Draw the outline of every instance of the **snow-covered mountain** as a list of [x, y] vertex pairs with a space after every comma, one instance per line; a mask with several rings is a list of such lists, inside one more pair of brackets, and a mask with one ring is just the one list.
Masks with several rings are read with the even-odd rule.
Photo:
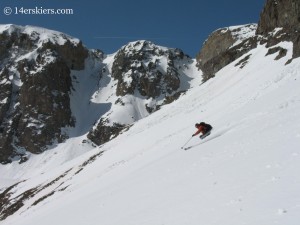
[[0, 25], [0, 38], [1, 42], [0, 51], [0, 85], [1, 89], [0, 98], [0, 163], [8, 163], [14, 160], [20, 160], [25, 161], [27, 152], [36, 153], [44, 152], [48, 145], [62, 142], [68, 138], [68, 134], [62, 131], [62, 127], [73, 126], [75, 122], [70, 107], [70, 93], [72, 89], [72, 83], [71, 70], [80, 70], [84, 69], [85, 59], [89, 53], [79, 40], [68, 36], [62, 33], [41, 28], [28, 26], [24, 27], [13, 25]]
[[86, 135], [84, 139], [88, 139], [98, 145], [103, 144], [129, 128], [134, 122], [147, 116], [157, 110], [163, 105], [171, 103], [192, 86], [189, 81], [194, 78], [194, 71], [197, 70], [195, 61], [178, 49], [172, 49], [159, 46], [147, 41], [139, 41], [130, 43], [122, 48], [116, 53], [108, 56], [99, 50], [87, 50], [79, 40], [59, 32], [31, 26], [0, 25], [0, 37], [3, 42], [0, 50], [1, 54], [0, 86], [3, 91], [0, 95], [0, 162], [4, 164], [14, 161], [24, 162], [30, 157], [30, 153], [40, 153], [72, 137]]
[[[145, 41], [130, 43], [114, 54], [106, 56], [100, 51], [88, 50], [82, 69], [69, 68], [72, 85], [69, 94], [69, 107], [75, 125], [65, 127], [61, 130], [69, 136], [64, 141], [39, 154], [30, 154], [27, 161], [20, 164], [16, 159], [7, 165], [0, 164], [0, 219], [2, 225], [69, 224], [79, 225], [86, 224], [127, 224], [138, 225], [167, 224], [172, 225], [195, 224], [251, 225], [255, 224], [274, 225], [298, 225], [300, 217], [300, 178], [298, 174], [300, 170], [300, 61], [296, 32], [290, 33], [294, 26], [276, 27], [266, 15], [273, 15], [269, 10], [278, 9], [282, 14], [276, 16], [277, 21], [286, 9], [298, 9], [294, 0], [277, 1], [268, 0], [258, 25], [235, 26], [218, 30], [215, 34], [237, 37], [241, 42], [233, 41], [229, 48], [218, 45], [219, 49], [225, 49], [219, 54], [211, 54], [206, 63], [201, 64], [204, 54], [197, 58], [198, 67], [206, 68], [203, 73], [213, 75], [206, 82], [202, 82], [202, 71], [196, 68], [196, 60], [189, 58], [176, 49], [170, 50]], [[102, 117], [109, 123], [131, 124], [130, 128], [104, 144], [96, 146], [86, 138], [99, 126]], [[167, 76], [168, 68], [181, 82], [174, 90], [172, 81], [170, 87], [161, 80], [148, 92], [142, 81], [155, 79]], [[194, 124], [201, 121], [208, 122], [214, 127], [210, 136], [201, 141], [198, 137], [190, 138], [195, 131]], [[181, 92], [180, 98], [170, 104], [164, 104], [165, 98]], [[208, 62], [223, 62], [222, 66], [208, 66]], [[149, 113], [148, 106], [161, 109]], [[168, 58], [175, 58], [174, 64], [168, 63]], [[214, 43], [209, 38], [205, 44]]]
[[179, 98], [183, 94], [192, 86], [191, 80], [202, 75], [197, 73], [196, 62], [188, 56], [178, 49], [172, 49], [156, 45], [148, 41], [136, 41], [123, 46], [118, 52], [105, 58], [103, 62], [105, 66], [102, 72], [101, 79], [99, 83], [99, 89], [93, 96], [91, 101], [96, 104], [111, 104], [110, 108], [97, 122], [92, 130], [88, 133], [88, 138], [98, 145], [101, 145], [131, 126], [137, 121], [146, 117], [157, 110], [163, 105], [168, 104]]

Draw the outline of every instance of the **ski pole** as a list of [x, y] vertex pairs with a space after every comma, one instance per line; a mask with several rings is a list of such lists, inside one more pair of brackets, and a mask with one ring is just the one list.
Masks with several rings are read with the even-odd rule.
[[183, 150], [184, 146], [186, 146], [189, 141], [193, 138], [193, 136], [190, 138], [189, 139], [181, 148], [182, 148]]

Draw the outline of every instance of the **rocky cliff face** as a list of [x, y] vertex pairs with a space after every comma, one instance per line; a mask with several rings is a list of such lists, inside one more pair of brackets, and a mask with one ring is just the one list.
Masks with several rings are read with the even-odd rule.
[[300, 2], [297, 0], [267, 0], [264, 8], [260, 15], [260, 19], [257, 30], [257, 34], [264, 35], [268, 35], [268, 33], [274, 31], [275, 28], [283, 28], [287, 30], [300, 30]]
[[257, 35], [261, 35], [266, 38], [260, 43], [267, 43], [267, 47], [271, 47], [282, 41], [289, 41], [293, 42], [293, 58], [296, 58], [300, 56], [300, 2], [297, 0], [267, 0], [264, 8], [260, 16], [260, 19], [256, 33]]
[[11, 25], [5, 25], [0, 27], [0, 87], [1, 91], [0, 96], [0, 162], [5, 163], [9, 162], [15, 157], [22, 157], [26, 151], [34, 153], [39, 153], [45, 150], [47, 146], [57, 142], [61, 142], [67, 138], [61, 131], [61, 128], [67, 126], [73, 126], [74, 122], [70, 108], [70, 102], [69, 95], [72, 85], [70, 74], [71, 69], [83, 69], [87, 51], [78, 39], [73, 39], [61, 33], [39, 28], [29, 27], [23, 27]]
[[203, 81], [206, 81], [212, 77], [222, 68], [241, 56], [258, 45], [255, 36], [255, 32], [257, 27], [256, 24], [250, 24], [248, 25], [231, 27], [220, 29], [212, 33], [205, 42], [200, 52], [197, 56], [197, 67], [203, 71]]
[[112, 77], [118, 81], [117, 86], [117, 95], [124, 96], [127, 94], [133, 94], [136, 90], [143, 96], [155, 98], [162, 94], [167, 95], [171, 95], [178, 90], [180, 83], [178, 68], [175, 67], [175, 60], [180, 61], [187, 57], [180, 49], [164, 49], [154, 45], [153, 43], [145, 41], [139, 41], [137, 42], [131, 43], [119, 50], [115, 57], [112, 69]]
[[[232, 27], [220, 29], [212, 33], [204, 44], [200, 52], [197, 57], [197, 67], [203, 71], [203, 82], [214, 76], [216, 72], [217, 72], [225, 66], [248, 52], [259, 44], [266, 44], [266, 46], [269, 50], [268, 54], [278, 53], [278, 59], [285, 55], [287, 50], [283, 48], [274, 46], [283, 41], [288, 41], [293, 42], [293, 58], [300, 57], [300, 38], [299, 34], [300, 30], [300, 2], [297, 0], [267, 0], [264, 8], [260, 16], [258, 27], [254, 24], [236, 27]], [[243, 62], [247, 61], [247, 55], [241, 62], [236, 65], [244, 65]]]
[[193, 61], [190, 57], [186, 55], [179, 49], [171, 49], [159, 46], [147, 41], [137, 41], [128, 44], [120, 49], [115, 55], [109, 72], [112, 79], [112, 85], [115, 89], [115, 97], [111, 110], [100, 119], [95, 127], [89, 132], [88, 137], [95, 143], [99, 145], [104, 143], [117, 135], [136, 121], [159, 109], [162, 105], [171, 103], [179, 97], [189, 86], [188, 81], [187, 70], [192, 67]]

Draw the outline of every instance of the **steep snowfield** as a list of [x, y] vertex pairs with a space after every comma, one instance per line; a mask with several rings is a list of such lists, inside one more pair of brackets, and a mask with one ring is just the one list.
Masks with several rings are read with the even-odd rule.
[[[161, 110], [139, 121], [126, 132], [110, 142], [98, 148], [94, 148], [88, 143], [82, 143], [80, 137], [75, 137], [54, 149], [38, 156], [32, 156], [28, 162], [21, 164], [0, 165], [1, 182], [10, 183], [12, 178], [16, 181], [27, 179], [14, 188], [14, 196], [41, 184], [50, 184], [36, 198], [24, 202], [24, 206], [14, 215], [1, 222], [4, 225], [51, 225], [55, 224], [90, 225], [96, 224], [115, 225], [123, 224], [138, 225], [162, 224], [167, 225], [197, 225], [201, 224], [218, 225], [260, 225], [298, 225], [300, 220], [300, 99], [300, 59], [293, 60], [291, 64], [285, 65], [286, 61], [292, 57], [292, 43], [281, 43], [280, 45], [289, 49], [287, 56], [275, 62], [276, 54], [266, 56], [267, 50], [263, 45], [251, 51], [249, 61], [243, 69], [234, 66], [239, 59], [218, 72], [216, 77], [201, 85], [196, 85], [173, 104], [164, 106]], [[180, 149], [195, 131], [194, 124], [200, 121], [211, 123], [214, 128], [211, 135], [202, 141], [195, 137], [185, 146], [192, 147], [187, 151]], [[71, 148], [89, 152], [69, 161], [67, 153], [72, 154]], [[33, 206], [33, 202], [47, 194], [47, 190], [57, 191]], [[100, 154], [92, 160], [83, 167], [83, 163], [96, 154]], [[59, 182], [48, 183], [59, 176]]]

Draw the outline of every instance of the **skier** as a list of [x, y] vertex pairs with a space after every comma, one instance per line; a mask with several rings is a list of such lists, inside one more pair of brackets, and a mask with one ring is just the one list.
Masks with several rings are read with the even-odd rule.
[[210, 131], [211, 131], [213, 127], [209, 124], [207, 124], [203, 122], [199, 123], [200, 124], [196, 123], [195, 126], [198, 130], [191, 136], [193, 137], [199, 134], [200, 133], [202, 133], [199, 138], [203, 139], [204, 138], [209, 135], [210, 135]]

